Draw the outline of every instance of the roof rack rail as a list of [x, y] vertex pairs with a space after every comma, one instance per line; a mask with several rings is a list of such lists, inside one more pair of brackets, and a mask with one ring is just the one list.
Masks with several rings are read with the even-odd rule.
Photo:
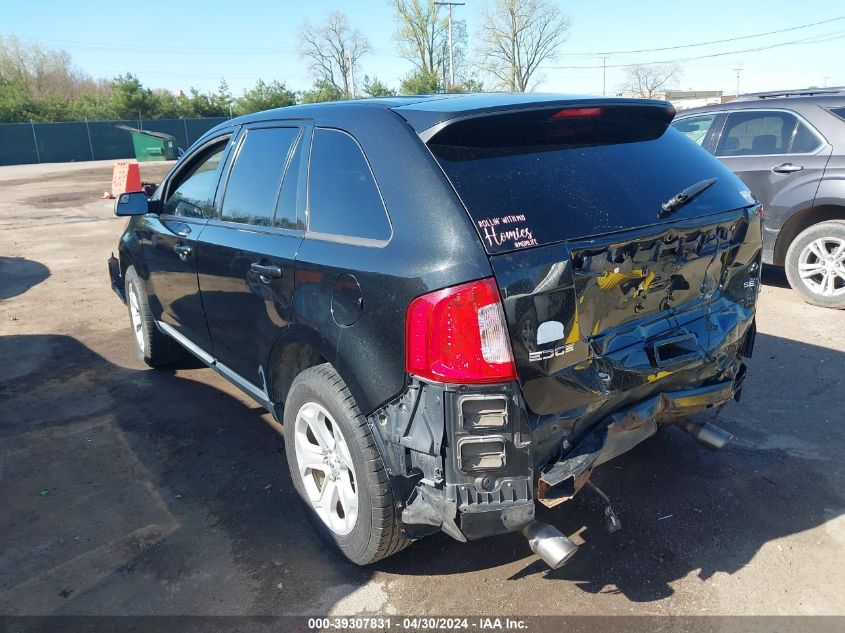
[[833, 87], [796, 89], [794, 90], [785, 90], [749, 93], [738, 96], [735, 100], [748, 100], [774, 98], [808, 96], [812, 96], [835, 95], [845, 93], [845, 86], [837, 86]]

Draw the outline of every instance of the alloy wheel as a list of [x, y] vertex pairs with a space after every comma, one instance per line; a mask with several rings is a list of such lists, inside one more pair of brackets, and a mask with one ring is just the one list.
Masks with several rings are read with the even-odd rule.
[[332, 532], [340, 536], [347, 535], [354, 529], [358, 514], [357, 480], [347, 442], [339, 427], [326, 409], [316, 402], [307, 402], [299, 409], [294, 423], [295, 451], [298, 468], [308, 499], [316, 513]]
[[806, 245], [799, 256], [798, 265], [798, 272], [802, 282], [812, 293], [825, 297], [833, 297], [845, 294], [845, 240], [833, 237], [823, 237], [815, 240]]
[[136, 288], [134, 283], [130, 283], [129, 290], [129, 307], [131, 323], [133, 331], [136, 341], [141, 353], [145, 353], [145, 346], [142, 319], [139, 305], [139, 301]]

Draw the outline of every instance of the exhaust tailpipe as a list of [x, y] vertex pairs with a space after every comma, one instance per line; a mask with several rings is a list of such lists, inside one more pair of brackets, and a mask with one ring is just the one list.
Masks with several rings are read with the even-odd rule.
[[710, 423], [701, 423], [690, 420], [686, 420], [680, 424], [680, 427], [694, 437], [700, 443], [713, 450], [718, 450], [724, 447], [733, 437], [733, 435], [722, 429]]
[[578, 547], [554, 526], [536, 521], [532, 521], [522, 529], [522, 533], [527, 539], [532, 551], [554, 570], [563, 566], [577, 551]]

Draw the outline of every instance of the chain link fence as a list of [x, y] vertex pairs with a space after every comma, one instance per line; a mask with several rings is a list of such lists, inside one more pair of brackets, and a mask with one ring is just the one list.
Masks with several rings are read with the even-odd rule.
[[0, 124], [0, 165], [120, 159], [134, 157], [134, 149], [130, 132], [116, 126], [123, 125], [149, 131], [169, 134], [175, 138], [177, 146], [186, 149], [204, 133], [228, 118], [222, 117], [217, 118], [181, 119], [86, 121], [47, 123], [12, 123]]

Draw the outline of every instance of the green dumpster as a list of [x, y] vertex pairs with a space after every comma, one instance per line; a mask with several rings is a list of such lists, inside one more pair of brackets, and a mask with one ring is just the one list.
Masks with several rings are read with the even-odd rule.
[[132, 139], [136, 159], [140, 162], [149, 161], [174, 160], [178, 157], [178, 152], [176, 144], [176, 139], [171, 135], [163, 133], [137, 129], [124, 125], [118, 125], [117, 127], [130, 132]]

